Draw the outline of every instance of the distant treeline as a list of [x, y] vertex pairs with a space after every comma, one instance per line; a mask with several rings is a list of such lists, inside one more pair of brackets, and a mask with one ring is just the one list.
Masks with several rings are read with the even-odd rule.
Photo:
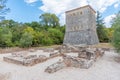
[[[52, 45], [56, 45], [56, 44], [58, 45], [63, 43], [64, 36], [65, 32], [65, 24], [64, 26], [60, 26], [59, 19], [55, 14], [47, 13], [42, 14], [39, 18], [41, 20], [38, 22], [35, 21], [30, 23], [19, 23], [12, 20], [4, 20], [0, 21], [0, 47], [30, 47], [37, 46]], [[113, 35], [115, 28], [116, 25], [112, 25], [112, 27], [110, 28], [106, 28], [106, 25], [105, 27], [104, 22], [99, 12], [97, 12], [97, 16], [96, 20], [97, 26], [96, 24], [97, 28], [97, 32], [98, 36], [100, 42], [111, 42], [113, 38]], [[112, 23], [114, 24], [114, 18]]]
[[65, 26], [60, 26], [59, 23], [59, 19], [55, 14], [45, 13], [40, 16], [40, 22], [23, 23], [19, 23], [12, 20], [2, 20], [0, 23], [0, 47], [13, 47], [17, 46], [22, 47], [29, 47], [36, 46], [47, 45], [62, 44], [63, 42], [64, 35], [65, 31]]

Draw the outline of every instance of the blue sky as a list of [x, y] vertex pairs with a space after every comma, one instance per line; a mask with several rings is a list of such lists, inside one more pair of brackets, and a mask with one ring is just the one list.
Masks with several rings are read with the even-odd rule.
[[6, 19], [12, 19], [19, 22], [24, 22], [22, 23], [26, 22], [39, 21], [39, 18], [40, 14], [47, 12], [54, 13], [60, 18], [60, 22], [61, 24], [65, 24], [65, 11], [79, 7], [89, 4], [90, 5], [97, 11], [98, 10], [100, 11], [103, 17], [107, 27], [110, 27], [110, 19], [111, 21], [112, 17], [115, 17], [115, 12], [116, 14], [119, 10], [120, 12], [120, 0], [8, 0], [7, 4], [5, 5], [11, 9], [11, 10], [8, 14], [7, 12]]

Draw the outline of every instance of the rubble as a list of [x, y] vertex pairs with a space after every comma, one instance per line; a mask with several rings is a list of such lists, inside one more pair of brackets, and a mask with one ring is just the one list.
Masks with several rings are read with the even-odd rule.
[[53, 52], [51, 53], [50, 54], [50, 58], [56, 57], [60, 55], [60, 53], [58, 52]]
[[54, 52], [54, 49], [52, 48], [47, 48], [42, 51], [46, 52]]
[[[59, 51], [61, 55], [62, 53], [63, 61], [55, 63], [49, 66], [45, 69], [45, 72], [52, 73], [57, 71], [65, 67], [73, 67], [77, 68], [86, 69], [90, 68], [97, 59], [98, 57], [102, 57], [104, 53], [104, 50], [97, 48], [91, 48], [87, 46], [86, 47], [84, 46], [85, 47], [81, 46], [74, 46], [68, 45], [65, 45], [61, 46], [61, 47]], [[52, 54], [51, 55], [51, 56], [56, 54], [54, 53]], [[74, 53], [71, 55], [70, 54], [70, 53]], [[68, 54], [69, 52], [69, 55], [66, 54]], [[75, 56], [72, 56], [73, 55]]]
[[[96, 60], [104, 55], [104, 49], [100, 48], [92, 48], [88, 46], [79, 46], [65, 45], [66, 44], [62, 45], [60, 49], [58, 50], [54, 50], [53, 48], [49, 48], [45, 49], [39, 53], [38, 52], [33, 50], [29, 51], [30, 52], [29, 54], [26, 52], [15, 52], [10, 55], [12, 56], [3, 57], [4, 61], [16, 64], [27, 66], [32, 66], [34, 65], [45, 61], [58, 56], [60, 56], [64, 59], [61, 61], [61, 60], [49, 66], [45, 69], [45, 72], [52, 73], [64, 68], [65, 67], [73, 67], [77, 68], [86, 69], [90, 68]], [[37, 52], [37, 54], [31, 54], [34, 53]], [[48, 54], [48, 56], [44, 55], [47, 54]]]
[[87, 69], [92, 66], [92, 65], [94, 61], [95, 60], [89, 60], [81, 58], [71, 56], [68, 56], [64, 57], [63, 63], [64, 62], [65, 63], [67, 67], [74, 67], [78, 68]]
[[45, 72], [52, 73], [64, 68], [65, 66], [64, 62], [60, 61], [57, 62], [49, 66], [45, 69]]

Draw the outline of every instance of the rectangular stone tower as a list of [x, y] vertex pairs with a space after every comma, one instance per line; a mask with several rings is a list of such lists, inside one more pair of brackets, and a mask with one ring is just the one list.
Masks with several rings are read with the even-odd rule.
[[79, 45], [81, 44], [90, 45], [99, 43], [98, 37], [96, 31], [96, 20], [95, 13], [96, 13], [91, 6], [87, 5], [88, 6], [85, 6], [75, 9], [68, 11], [66, 11], [66, 31], [63, 44]]

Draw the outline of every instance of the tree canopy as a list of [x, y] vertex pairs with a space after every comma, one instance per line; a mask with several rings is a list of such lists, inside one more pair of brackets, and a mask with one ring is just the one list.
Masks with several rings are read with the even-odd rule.
[[8, 0], [0, 0], [0, 20], [2, 20], [6, 17], [3, 16], [11, 9], [5, 7], [7, 6], [5, 5], [7, 1]]
[[59, 22], [59, 18], [54, 14], [49, 13], [45, 13], [41, 15], [40, 14], [40, 18], [39, 16], [41, 24], [44, 26], [48, 26], [55, 27], [60, 26]]
[[113, 42], [112, 40], [113, 46], [118, 50], [116, 51], [120, 52], [120, 12], [117, 13], [115, 19], [114, 17], [112, 23], [113, 21], [112, 26], [114, 28], [113, 37]]
[[96, 24], [97, 28], [97, 32], [98, 36], [100, 42], [108, 42], [109, 39], [108, 38], [107, 32], [105, 26], [101, 15], [100, 12], [97, 11], [97, 16], [96, 20], [97, 26]]

